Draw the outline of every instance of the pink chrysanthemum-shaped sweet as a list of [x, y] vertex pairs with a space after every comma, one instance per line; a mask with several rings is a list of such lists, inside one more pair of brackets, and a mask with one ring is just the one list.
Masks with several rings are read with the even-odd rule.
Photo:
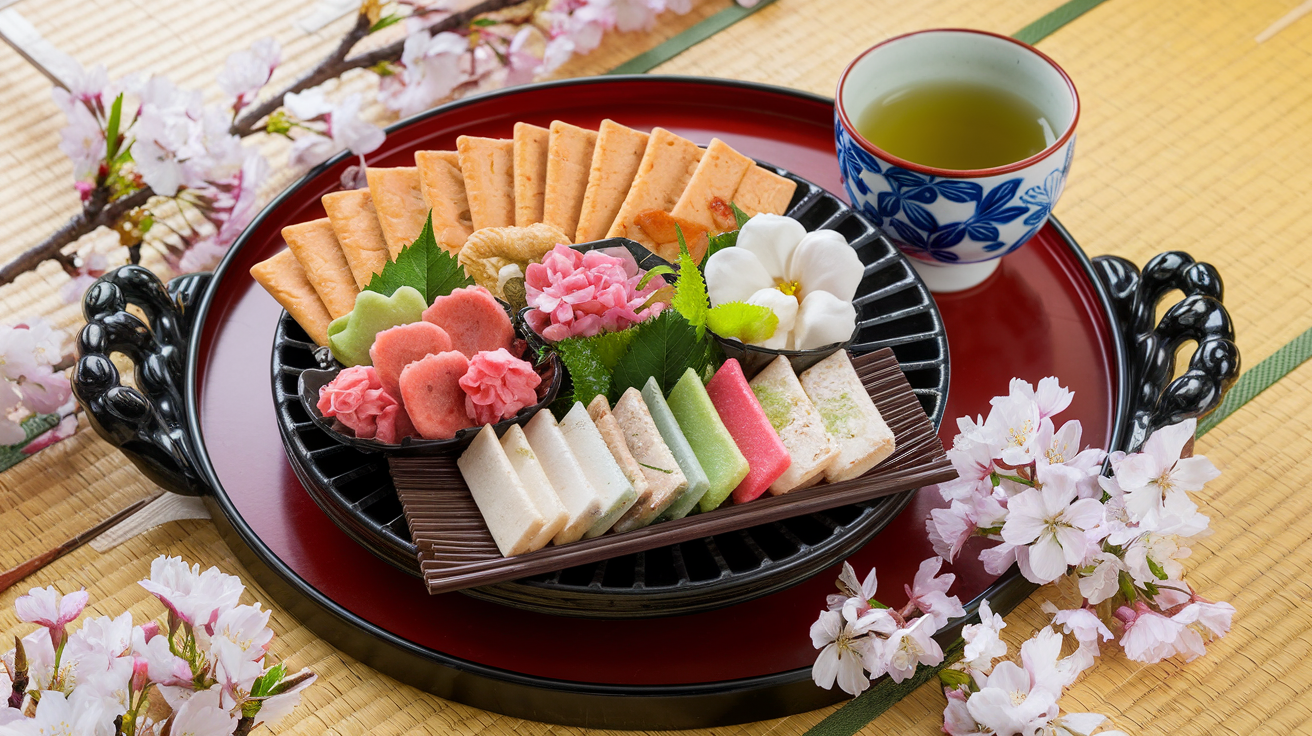
[[544, 256], [541, 263], [529, 264], [525, 276], [527, 303], [535, 308], [525, 316], [530, 326], [547, 340], [556, 341], [570, 337], [595, 335], [604, 331], [618, 331], [658, 314], [666, 305], [658, 303], [643, 307], [649, 296], [666, 284], [660, 276], [651, 279], [643, 289], [637, 289], [643, 275], [629, 251], [620, 248], [580, 252], [560, 243]]
[[457, 381], [466, 394], [466, 409], [470, 417], [479, 424], [490, 424], [515, 415], [523, 408], [537, 402], [535, 390], [542, 380], [530, 363], [515, 357], [507, 349], [502, 348], [494, 351], [480, 351], [470, 360], [468, 371]]
[[391, 444], [397, 443], [404, 437], [414, 434], [413, 426], [399, 403], [383, 389], [374, 366], [353, 366], [343, 370], [328, 384], [321, 388], [317, 407], [324, 417], [333, 417], [352, 430], [359, 439], [374, 439]]

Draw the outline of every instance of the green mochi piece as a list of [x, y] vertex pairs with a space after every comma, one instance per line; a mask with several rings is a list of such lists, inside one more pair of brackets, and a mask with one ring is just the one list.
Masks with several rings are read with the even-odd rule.
[[420, 321], [427, 305], [423, 296], [414, 287], [402, 286], [389, 297], [373, 291], [362, 291], [358, 294], [352, 311], [332, 321], [327, 328], [329, 344], [334, 357], [346, 367], [373, 364], [369, 352], [377, 333], [395, 326]]
[[709, 488], [697, 503], [703, 513], [719, 507], [750, 471], [748, 463], [722, 421], [696, 371], [690, 368], [676, 383], [667, 399], [667, 403], [709, 481]]

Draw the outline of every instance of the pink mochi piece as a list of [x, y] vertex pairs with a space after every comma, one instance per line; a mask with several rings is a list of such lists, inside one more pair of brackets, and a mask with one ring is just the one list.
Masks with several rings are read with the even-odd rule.
[[458, 382], [468, 369], [468, 359], [458, 351], [452, 350], [429, 355], [407, 365], [400, 374], [400, 387], [407, 413], [417, 432], [426, 439], [451, 439], [458, 430], [472, 425], [465, 407], [466, 393]]
[[384, 390], [399, 402], [404, 403], [400, 388], [400, 374], [406, 366], [428, 355], [452, 350], [452, 342], [445, 330], [433, 323], [421, 321], [414, 323], [399, 325], [377, 333], [368, 353]]
[[760, 497], [791, 465], [791, 457], [758, 401], [736, 359], [729, 359], [721, 367], [706, 386], [706, 390], [719, 416], [749, 465], [749, 473], [732, 492], [733, 503], [743, 503]]
[[470, 286], [453, 290], [450, 295], [437, 297], [434, 302], [422, 315], [423, 320], [437, 325], [444, 329], [451, 339], [452, 348], [471, 358], [481, 351], [494, 351], [501, 348], [510, 348], [514, 333], [510, 319], [506, 311], [487, 289], [480, 286]]

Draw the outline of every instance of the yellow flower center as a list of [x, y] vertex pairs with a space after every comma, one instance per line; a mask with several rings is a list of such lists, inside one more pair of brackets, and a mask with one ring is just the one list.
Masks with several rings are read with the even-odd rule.
[[784, 294], [787, 295], [796, 297], [801, 288], [800, 282], [796, 281], [787, 281], [781, 280], [776, 283], [776, 288]]

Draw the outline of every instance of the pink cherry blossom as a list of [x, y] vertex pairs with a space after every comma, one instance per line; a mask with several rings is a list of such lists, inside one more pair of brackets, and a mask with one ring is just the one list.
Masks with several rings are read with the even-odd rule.
[[239, 719], [222, 706], [219, 686], [196, 694], [182, 703], [171, 718], [170, 736], [211, 736], [215, 734], [231, 734], [235, 729]]
[[873, 678], [886, 671], [894, 682], [900, 682], [912, 676], [920, 664], [934, 666], [942, 662], [944, 656], [940, 646], [932, 637], [938, 628], [931, 616], [921, 616], [898, 628], [886, 640], [874, 639], [872, 643], [872, 656], [867, 658], [867, 666]]
[[244, 587], [237, 577], [220, 572], [215, 566], [200, 573], [199, 565], [188, 566], [180, 558], [161, 556], [152, 562], [150, 579], [140, 581], [140, 585], [160, 599], [180, 620], [194, 627], [212, 627], [221, 613], [236, 606]]
[[246, 650], [236, 643], [223, 636], [214, 636], [210, 642], [209, 652], [214, 662], [214, 676], [221, 687], [224, 698], [221, 702], [226, 706], [230, 706], [243, 700], [249, 694], [254, 682], [264, 671], [260, 663], [249, 658]]
[[1040, 452], [1037, 443], [1041, 427], [1045, 422], [1050, 424], [1051, 420], [1040, 416], [1039, 409], [1034, 401], [1014, 394], [1006, 397], [995, 397], [989, 414], [984, 423], [984, 429], [1001, 440], [1001, 451], [994, 456], [1009, 467], [1021, 467], [1035, 460], [1035, 456]]
[[843, 691], [853, 695], [858, 695], [869, 687], [871, 679], [864, 674], [863, 665], [871, 640], [863, 636], [859, 628], [837, 611], [824, 611], [810, 629], [813, 646], [821, 651], [812, 669], [813, 679], [817, 686], [829, 690], [836, 681]]
[[971, 506], [961, 501], [953, 501], [949, 507], [932, 509], [926, 523], [926, 531], [936, 554], [951, 563], [970, 537], [974, 534], [978, 527]]
[[970, 693], [963, 688], [945, 690], [947, 704], [944, 711], [944, 720], [943, 731], [951, 736], [987, 736], [990, 732], [984, 730], [970, 714], [967, 703]]
[[1124, 495], [1124, 504], [1132, 519], [1148, 529], [1157, 529], [1167, 516], [1186, 517], [1196, 513], [1196, 506], [1187, 494], [1202, 489], [1203, 485], [1219, 476], [1219, 472], [1205, 456], [1182, 458], [1184, 447], [1195, 434], [1196, 420], [1190, 419], [1183, 422], [1158, 429], [1146, 441], [1141, 452], [1126, 456], [1115, 469], [1116, 480]]
[[1133, 608], [1122, 606], [1113, 614], [1123, 622], [1124, 627], [1120, 643], [1127, 657], [1132, 660], [1149, 664], [1160, 662], [1178, 653], [1189, 652], [1188, 662], [1203, 653], [1190, 646], [1196, 638], [1197, 649], [1201, 649], [1201, 639], [1196, 632], [1189, 630], [1192, 636], [1186, 634], [1187, 625], [1148, 608], [1142, 601], [1137, 601]]
[[989, 733], [1000, 734], [1036, 734], [1059, 713], [1055, 696], [1047, 688], [1034, 688], [1030, 675], [1021, 667], [1010, 661], [1005, 661], [998, 664], [987, 678], [979, 691], [970, 696], [967, 706], [970, 716]]
[[269, 80], [281, 59], [281, 49], [276, 40], [267, 37], [255, 41], [250, 49], [237, 51], [229, 55], [217, 80], [218, 86], [225, 94], [234, 99], [232, 104], [233, 114], [239, 113], [253, 99]]
[[272, 612], [266, 609], [262, 610], [261, 605], [257, 602], [254, 606], [245, 605], [237, 606], [221, 613], [214, 625], [214, 638], [222, 637], [237, 645], [250, 660], [257, 661], [263, 659], [275, 633], [267, 625]]
[[1003, 539], [1009, 544], [1029, 546], [1029, 563], [1033, 576], [1031, 582], [1044, 583], [1054, 580], [1064, 574], [1068, 565], [1079, 564], [1087, 551], [1084, 531], [1097, 525], [1103, 517], [1103, 505], [1094, 499], [1076, 499], [1077, 490], [1076, 479], [1068, 472], [1059, 472], [1062, 466], [1047, 466], [1039, 469], [1040, 488], [1031, 488], [1009, 500], [1007, 519], [1002, 530]]
[[1065, 632], [1074, 635], [1081, 648], [1088, 648], [1093, 655], [1097, 656], [1099, 652], [1099, 639], [1106, 641], [1113, 639], [1113, 634], [1090, 608], [1082, 608], [1059, 610], [1050, 603], [1044, 602], [1043, 610], [1053, 615], [1053, 625], [1063, 627]]
[[904, 585], [909, 601], [933, 621], [936, 629], [944, 627], [949, 619], [966, 615], [965, 611], [957, 596], [948, 596], [947, 591], [955, 580], [955, 574], [946, 574], [936, 577], [944, 561], [939, 557], [935, 556], [922, 561], [911, 585]]
[[897, 623], [886, 609], [872, 605], [878, 586], [876, 569], [872, 568], [864, 580], [858, 582], [854, 568], [848, 562], [844, 562], [837, 584], [841, 594], [832, 594], [827, 597], [828, 610], [841, 611], [844, 619], [854, 625], [856, 629], [862, 633], [872, 631], [886, 635], [897, 629]]
[[641, 290], [636, 287], [643, 277], [631, 255], [624, 249], [595, 250], [582, 253], [564, 244], [558, 244], [537, 263], [529, 264], [525, 273], [527, 301], [534, 309], [525, 316], [530, 326], [547, 340], [556, 341], [570, 337], [595, 335], [605, 331], [618, 331], [657, 315], [665, 306], [662, 302], [642, 307], [649, 297], [666, 284], [660, 276], [653, 278]]
[[373, 366], [354, 366], [342, 370], [331, 382], [320, 389], [317, 407], [324, 417], [335, 418], [354, 432], [357, 438], [371, 439], [377, 436], [381, 441], [395, 443], [401, 438], [387, 435], [395, 435], [400, 408], [398, 402], [384, 390]]
[[343, 149], [361, 156], [375, 151], [385, 141], [385, 133], [379, 128], [359, 117], [363, 99], [359, 93], [349, 95], [337, 104], [327, 100], [321, 86], [298, 93], [288, 94], [284, 99], [284, 105], [289, 112], [301, 121], [302, 127], [293, 143], [291, 154], [292, 166], [305, 167], [317, 165]]
[[469, 43], [466, 37], [446, 31], [435, 36], [421, 30], [410, 34], [406, 39], [400, 63], [401, 72], [382, 78], [378, 98], [389, 109], [405, 118], [428, 109], [452, 94], [458, 86], [473, 77], [474, 69], [465, 63], [469, 52]]
[[1058, 377], [1046, 377], [1040, 380], [1037, 391], [1031, 383], [1019, 378], [1012, 378], [1009, 384], [1009, 393], [1007, 397], [995, 397], [991, 402], [996, 405], [1007, 399], [1016, 399], [1033, 402], [1040, 418], [1047, 418], [1057, 414], [1069, 407], [1074, 395], [1072, 391], [1061, 386]]
[[1087, 573], [1081, 572], [1079, 583], [1080, 594], [1092, 604], [1099, 603], [1115, 595], [1118, 591], [1118, 584], [1119, 574], [1124, 568], [1122, 561], [1119, 557], [1111, 553], [1099, 552], [1084, 563], [1094, 569]]
[[45, 588], [32, 588], [27, 595], [21, 596], [15, 601], [15, 608], [20, 621], [41, 625], [49, 630], [52, 643], [56, 649], [64, 641], [66, 625], [78, 617], [87, 603], [89, 596], [84, 589], [62, 596], [52, 585]]
[[85, 734], [113, 733], [102, 730], [103, 726], [114, 717], [105, 710], [103, 702], [89, 691], [75, 690], [71, 696], [59, 691], [42, 691], [33, 716], [30, 720], [13, 722], [5, 726], [0, 726], [0, 733], [17, 736], [37, 735], [62, 736], [81, 736]]
[[541, 378], [527, 361], [515, 357], [504, 348], [493, 351], [480, 351], [470, 359], [468, 371], [457, 381], [466, 394], [466, 410], [470, 417], [479, 424], [491, 424], [516, 415], [520, 410], [537, 402], [536, 388], [541, 382]]
[[191, 667], [186, 660], [173, 654], [167, 637], [159, 635], [158, 624], [151, 622], [146, 625], [134, 628], [132, 632], [131, 652], [134, 659], [144, 662], [148, 670], [149, 679], [159, 685], [172, 687], [183, 686], [190, 687], [193, 681], [193, 673]]
[[1000, 638], [1000, 631], [1007, 626], [1001, 615], [993, 613], [987, 600], [982, 600], [979, 609], [980, 624], [968, 624], [962, 628], [962, 638], [966, 643], [963, 656], [970, 668], [985, 673], [990, 670], [994, 659], [1006, 656], [1008, 646]]

